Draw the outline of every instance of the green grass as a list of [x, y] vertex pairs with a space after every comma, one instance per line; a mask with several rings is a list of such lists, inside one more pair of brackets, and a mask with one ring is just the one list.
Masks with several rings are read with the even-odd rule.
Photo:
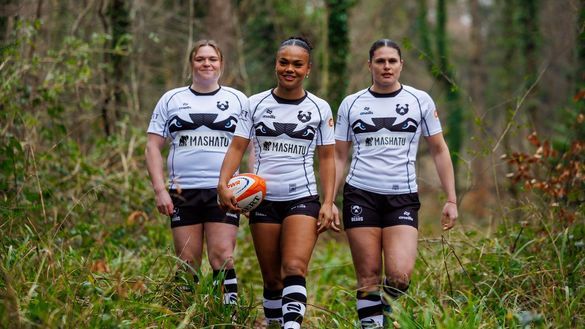
[[[223, 307], [211, 282], [209, 267], [206, 263], [202, 272], [202, 280], [192, 293], [177, 290], [173, 277], [177, 259], [172, 255], [170, 231], [165, 220], [158, 217], [136, 222], [122, 220], [118, 223], [100, 222], [98, 218], [78, 220], [54, 233], [59, 221], [43, 223], [14, 217], [5, 219], [1, 225], [0, 268], [2, 272], [0, 318], [3, 327], [118, 328], [178, 327], [185, 328], [220, 328], [230, 324], [233, 310]], [[475, 232], [456, 231], [437, 238], [421, 238], [420, 253], [409, 294], [394, 303], [393, 319], [403, 328], [577, 328], [585, 324], [583, 225], [578, 224], [569, 229], [554, 232], [541, 225], [523, 228], [519, 226], [484, 237]], [[349, 250], [342, 235], [327, 233], [320, 239], [313, 257], [308, 277], [309, 303], [305, 324], [306, 328], [355, 328], [357, 319], [354, 308], [355, 279]], [[236, 312], [237, 327], [253, 328], [262, 322], [261, 280], [255, 258], [248, 227], [244, 221], [238, 236], [237, 258], [236, 262], [240, 287], [240, 303]], [[515, 240], [517, 248], [510, 250]]]
[[[175, 259], [167, 219], [157, 214], [142, 157], [136, 155], [145, 141], [140, 131], [128, 131], [127, 135], [112, 137], [96, 142], [92, 149], [83, 151], [70, 142], [59, 143], [43, 152], [37, 151], [25, 143], [8, 144], [16, 152], [0, 168], [0, 270], [0, 328], [220, 328], [231, 325], [234, 310], [223, 307], [211, 282], [211, 273], [205, 259], [201, 275], [202, 280], [192, 293], [180, 292], [174, 279]], [[572, 224], [557, 220], [556, 209], [534, 202], [513, 210], [502, 210], [501, 224], [492, 234], [468, 226], [475, 225], [462, 215], [468, 225], [443, 234], [436, 231], [437, 221], [428, 202], [421, 220], [419, 254], [408, 294], [394, 303], [393, 321], [403, 328], [579, 328], [585, 325], [585, 219], [580, 208]], [[319, 238], [308, 273], [308, 307], [303, 328], [356, 328], [355, 293], [355, 276], [345, 235], [327, 232]], [[243, 220], [238, 236], [236, 255], [240, 302], [235, 314], [236, 328], [259, 328], [263, 318], [261, 303], [262, 283], [247, 222]]]

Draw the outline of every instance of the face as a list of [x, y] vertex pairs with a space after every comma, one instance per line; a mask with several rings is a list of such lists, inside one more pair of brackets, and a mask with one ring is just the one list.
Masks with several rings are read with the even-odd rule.
[[380, 89], [391, 89], [397, 86], [401, 71], [403, 66], [403, 62], [399, 55], [398, 51], [396, 49], [389, 47], [382, 47], [375, 50], [374, 55], [368, 64], [370, 72], [371, 72], [374, 86]]
[[213, 47], [209, 46], [200, 46], [195, 53], [191, 62], [193, 79], [194, 81], [201, 83], [217, 82], [221, 73], [221, 60], [219, 55]]
[[302, 90], [302, 85], [305, 78], [310, 72], [311, 66], [308, 52], [304, 48], [297, 46], [285, 46], [278, 51], [276, 61], [276, 65], [275, 69], [278, 80], [278, 87], [290, 90], [301, 88]]

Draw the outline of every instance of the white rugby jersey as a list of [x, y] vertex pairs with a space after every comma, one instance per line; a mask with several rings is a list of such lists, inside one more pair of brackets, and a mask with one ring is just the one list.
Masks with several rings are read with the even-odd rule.
[[441, 126], [434, 103], [430, 96], [425, 92], [403, 84], [398, 91], [388, 94], [380, 94], [373, 92], [368, 88], [346, 97], [340, 105], [335, 133], [335, 139], [343, 141], [351, 141], [353, 145], [353, 154], [346, 182], [358, 188], [368, 191], [381, 194], [403, 194], [417, 192], [415, 165], [419, 140], [421, 135], [429, 136], [442, 132]]
[[212, 93], [199, 93], [188, 87], [175, 88], [165, 93], [157, 103], [148, 128], [148, 133], [153, 133], [170, 139], [170, 149], [167, 161], [167, 168], [169, 172], [170, 188], [194, 189], [216, 188], [219, 180], [219, 173], [223, 159], [234, 133], [240, 112], [247, 109], [248, 104], [246, 96], [238, 90], [228, 87], [222, 86]]
[[334, 136], [334, 126], [331, 109], [327, 102], [308, 92], [303, 98], [296, 100], [286, 100], [275, 95], [271, 89], [251, 96], [249, 110], [242, 113], [236, 129], [235, 135], [248, 139], [252, 139], [254, 144], [256, 159], [254, 167], [255, 173], [264, 178], [267, 184], [267, 192], [266, 199], [274, 201], [286, 201], [308, 196], [317, 195], [317, 190], [313, 164], [314, 151], [317, 145], [330, 145], [335, 143]]

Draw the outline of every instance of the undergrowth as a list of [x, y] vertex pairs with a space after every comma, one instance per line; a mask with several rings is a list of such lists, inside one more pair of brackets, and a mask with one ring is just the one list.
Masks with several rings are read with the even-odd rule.
[[[0, 326], [4, 328], [191, 328], [261, 328], [263, 319], [261, 303], [261, 280], [246, 220], [241, 224], [235, 261], [239, 285], [239, 305], [234, 309], [223, 307], [211, 281], [208, 264], [202, 268], [201, 281], [191, 293], [179, 289], [173, 275], [178, 260], [173, 256], [171, 236], [167, 220], [157, 214], [142, 155], [146, 139], [144, 127], [136, 127], [129, 117], [119, 118], [114, 135], [100, 135], [99, 114], [94, 113], [100, 104], [85, 86], [96, 80], [91, 66], [94, 46], [72, 38], [65, 41], [69, 51], [23, 58], [19, 43], [3, 48], [2, 88], [0, 95]], [[585, 227], [583, 215], [583, 138], [576, 137], [579, 143], [555, 153], [543, 142], [535, 143], [536, 153], [509, 155], [519, 170], [511, 175], [520, 186], [522, 199], [510, 203], [502, 201], [501, 226], [495, 233], [457, 229], [438, 236], [420, 236], [418, 259], [408, 294], [393, 303], [392, 321], [400, 328], [577, 328], [585, 325]], [[320, 239], [312, 259], [308, 276], [308, 305], [304, 328], [356, 328], [355, 279], [349, 249], [343, 235], [327, 232]], [[34, 34], [35, 27], [25, 25], [22, 29]]]

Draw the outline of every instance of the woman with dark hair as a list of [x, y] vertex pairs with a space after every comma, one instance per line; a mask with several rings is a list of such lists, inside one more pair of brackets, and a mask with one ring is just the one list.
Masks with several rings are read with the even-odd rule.
[[[240, 164], [244, 152], [250, 141], [253, 140], [256, 158], [253, 172], [266, 180], [267, 192], [265, 200], [254, 210], [250, 212], [250, 228], [263, 279], [263, 305], [267, 323], [276, 322], [285, 328], [300, 328], [305, 312], [307, 297], [305, 280], [311, 255], [319, 234], [330, 226], [332, 215], [334, 176], [334, 126], [330, 105], [303, 88], [303, 81], [308, 77], [311, 68], [310, 45], [305, 39], [294, 37], [282, 42], [277, 52], [275, 67], [277, 86], [273, 89], [251, 96], [249, 112], [243, 112], [222, 166], [218, 188], [221, 206], [230, 211], [239, 212], [232, 193], [227, 187], [228, 181]], [[319, 199], [313, 165], [315, 148], [319, 158], [322, 204]]]
[[[343, 190], [343, 223], [349, 242], [358, 283], [357, 300], [357, 311], [362, 328], [376, 328], [384, 326], [384, 311], [390, 311], [388, 301], [384, 299], [380, 289], [392, 298], [397, 298], [407, 291], [417, 255], [418, 213], [420, 206], [416, 183], [415, 164], [419, 139], [422, 134], [427, 142], [446, 197], [441, 220], [443, 229], [447, 230], [453, 227], [458, 216], [453, 168], [448, 148], [444, 140], [438, 114], [433, 101], [427, 93], [399, 82], [401, 71], [404, 63], [399, 46], [391, 40], [381, 38], [372, 45], [369, 54], [368, 67], [372, 77], [372, 86], [346, 97], [340, 105], [335, 136], [336, 141], [335, 152], [337, 181], [335, 192], [342, 182], [350, 149], [353, 143], [352, 159]], [[334, 206], [334, 217], [338, 220], [338, 209]]]
[[[190, 53], [189, 60], [192, 76], [190, 85], [169, 90], [160, 99], [154, 110], [148, 129], [148, 138], [146, 150], [146, 162], [155, 194], [157, 208], [160, 213], [169, 216], [176, 255], [189, 267], [196, 284], [198, 280], [197, 273], [201, 265], [204, 236], [206, 241], [208, 258], [216, 281], [223, 280], [223, 304], [235, 304], [237, 300], [237, 280], [233, 262], [233, 254], [239, 222], [239, 215], [223, 211], [217, 204], [217, 187], [220, 167], [234, 132], [240, 113], [247, 111], [247, 98], [243, 93], [230, 87], [222, 86], [218, 83], [223, 67], [223, 58], [221, 50], [213, 40], [199, 40]], [[162, 150], [166, 144], [169, 139], [171, 148], [167, 160], [167, 167], [169, 174], [169, 189], [167, 190], [163, 172]]]

